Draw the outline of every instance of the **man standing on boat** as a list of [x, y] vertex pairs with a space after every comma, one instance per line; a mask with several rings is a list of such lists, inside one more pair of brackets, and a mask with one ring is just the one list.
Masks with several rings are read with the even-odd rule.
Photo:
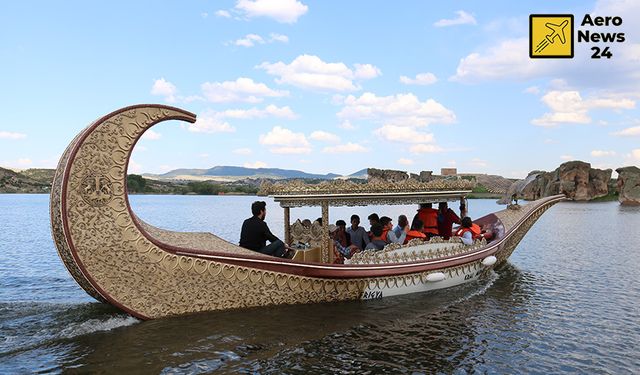
[[[268, 226], [264, 220], [266, 216], [266, 203], [263, 201], [255, 201], [251, 206], [253, 216], [247, 219], [243, 222], [240, 240], [240, 246], [247, 249], [278, 257], [288, 257], [289, 253], [287, 252], [288, 248], [283, 242], [270, 232]], [[270, 244], [266, 245], [266, 240], [270, 240]]]

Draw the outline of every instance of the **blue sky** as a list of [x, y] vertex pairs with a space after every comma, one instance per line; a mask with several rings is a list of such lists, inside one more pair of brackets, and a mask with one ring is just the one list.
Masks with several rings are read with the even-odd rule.
[[[0, 104], [0, 166], [16, 168], [53, 167], [70, 140], [91, 121], [120, 107], [141, 103], [162, 103], [184, 108], [199, 115], [196, 125], [167, 122], [155, 126], [136, 147], [129, 172], [161, 173], [178, 167], [207, 168], [217, 165], [260, 166], [346, 174], [368, 167], [416, 171], [455, 167], [461, 172], [500, 174], [509, 177], [523, 177], [531, 170], [552, 170], [565, 160], [584, 160], [601, 169], [640, 164], [640, 1], [449, 1], [368, 1], [244, 0], [237, 1], [47, 2], [3, 2], [0, 6]], [[619, 16], [624, 20], [620, 27], [595, 27], [591, 31], [625, 32], [626, 42], [610, 44], [613, 59], [590, 59], [592, 44], [578, 43], [574, 59], [531, 60], [528, 56], [528, 15], [534, 13], [574, 13], [578, 30], [584, 14]]]

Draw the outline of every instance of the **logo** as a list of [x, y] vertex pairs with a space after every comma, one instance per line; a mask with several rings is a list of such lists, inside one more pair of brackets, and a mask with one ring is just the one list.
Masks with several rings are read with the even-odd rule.
[[574, 32], [574, 19], [573, 15], [567, 14], [552, 15], [548, 14], [531, 14], [529, 18], [529, 56], [532, 58], [574, 58], [574, 42], [573, 38]]

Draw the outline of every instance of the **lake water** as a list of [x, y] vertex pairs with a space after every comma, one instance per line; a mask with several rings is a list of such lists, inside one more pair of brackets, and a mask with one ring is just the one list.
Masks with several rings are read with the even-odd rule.
[[[638, 374], [640, 368], [640, 208], [624, 208], [615, 203], [561, 203], [548, 210], [522, 241], [507, 265], [482, 281], [447, 290], [367, 301], [313, 305], [275, 307], [212, 313], [143, 322], [89, 298], [74, 282], [58, 258], [50, 233], [47, 195], [0, 195], [0, 374], [29, 373], [122, 373], [187, 374], [216, 372], [283, 373], [585, 373]], [[141, 218], [159, 227], [189, 231], [212, 231], [237, 244], [241, 222], [250, 215], [250, 204], [256, 197], [160, 196], [131, 196], [132, 208]], [[334, 208], [330, 212], [331, 222], [357, 212], [365, 223], [367, 215], [374, 211], [394, 218], [402, 212], [411, 218], [416, 208], [412, 206]], [[282, 210], [268, 198], [267, 222], [275, 235], [282, 236]], [[478, 217], [501, 208], [490, 200], [470, 200], [470, 216]], [[320, 216], [320, 209], [292, 209], [292, 218], [315, 218]]]

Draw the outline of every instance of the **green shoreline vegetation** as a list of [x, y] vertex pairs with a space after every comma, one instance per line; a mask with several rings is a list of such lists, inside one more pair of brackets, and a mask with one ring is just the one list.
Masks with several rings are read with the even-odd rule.
[[[135, 174], [129, 174], [127, 178], [128, 194], [186, 195], [257, 195], [262, 179], [249, 178], [232, 182], [221, 182], [212, 180], [200, 181], [166, 181], [151, 179]], [[55, 173], [55, 169], [29, 169], [18, 172], [0, 167], [0, 194], [49, 194]], [[469, 199], [500, 199], [504, 194], [500, 191], [505, 188], [498, 189], [492, 182], [487, 186], [478, 183], [467, 197]], [[615, 188], [615, 179], [610, 182], [608, 195], [590, 200], [589, 202], [597, 202], [618, 201], [618, 194]], [[314, 184], [325, 180], [313, 178], [311, 179], [302, 179], [307, 183]], [[350, 178], [351, 181], [364, 183], [366, 180]], [[476, 180], [471, 176], [461, 176], [461, 178], [469, 180]]]

